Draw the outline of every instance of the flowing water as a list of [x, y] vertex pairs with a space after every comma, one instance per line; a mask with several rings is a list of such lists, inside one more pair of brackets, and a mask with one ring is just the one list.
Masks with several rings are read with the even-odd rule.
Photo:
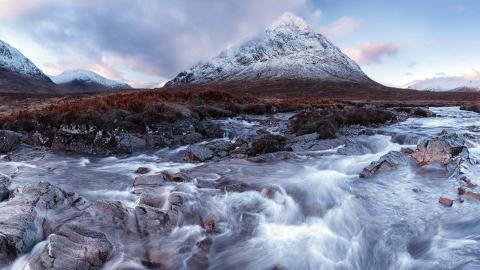
[[[217, 227], [219, 232], [212, 237], [213, 242], [208, 255], [209, 269], [327, 269], [480, 269], [480, 202], [469, 200], [449, 208], [438, 203], [439, 196], [456, 197], [454, 190], [458, 183], [449, 178], [444, 167], [437, 165], [419, 167], [413, 163], [395, 170], [382, 172], [373, 178], [363, 179], [358, 177], [359, 172], [371, 162], [392, 150], [397, 150], [405, 146], [394, 142], [400, 140], [412, 147], [419, 139], [439, 134], [443, 129], [453, 132], [470, 134], [469, 149], [474, 158], [479, 156], [480, 118], [477, 113], [461, 111], [457, 108], [432, 108], [437, 114], [437, 118], [411, 118], [404, 122], [377, 129], [379, 135], [360, 137], [371, 150], [368, 154], [346, 156], [337, 153], [337, 148], [322, 151], [297, 153], [297, 158], [269, 163], [254, 163], [240, 158], [202, 164], [184, 163], [181, 158], [184, 148], [139, 154], [129, 157], [109, 157], [105, 158], [68, 155], [25, 148], [15, 153], [14, 162], [0, 161], [0, 172], [14, 176], [13, 185], [20, 186], [33, 181], [45, 180], [92, 200], [118, 200], [130, 208], [136, 205], [138, 196], [131, 188], [136, 167], [143, 166], [151, 168], [153, 174], [166, 170], [170, 171], [189, 170], [197, 180], [212, 181], [224, 176], [258, 188], [252, 191], [224, 193], [197, 187], [194, 183], [168, 183], [161, 191], [167, 196], [173, 190], [182, 190], [192, 197], [192, 208], [200, 208], [218, 221]], [[192, 253], [180, 251], [186, 239], [202, 240], [206, 234], [198, 225], [191, 223], [176, 229], [170, 234], [157, 240], [159, 244], [169, 256], [167, 266], [172, 269], [186, 268], [186, 262]], [[104, 269], [143, 269], [142, 265], [126, 255], [130, 249], [143, 245], [130, 239], [123, 241], [112, 259], [105, 265]], [[227, 136], [233, 137], [239, 133], [253, 132], [258, 119], [232, 119], [223, 122]], [[27, 269], [28, 254], [16, 261], [9, 269]], [[46, 242], [40, 242], [31, 253], [35, 253]], [[479, 176], [474, 167], [470, 173], [474, 179]], [[285, 120], [289, 115], [279, 115]]]

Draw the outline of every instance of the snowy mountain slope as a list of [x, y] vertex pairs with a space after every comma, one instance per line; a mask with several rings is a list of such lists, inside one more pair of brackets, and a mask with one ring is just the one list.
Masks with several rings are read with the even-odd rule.
[[83, 87], [85, 90], [100, 89], [123, 89], [132, 88], [127, 84], [108, 79], [103, 77], [98, 74], [91, 71], [83, 70], [73, 70], [64, 72], [59, 75], [50, 77], [54, 82], [59, 85], [67, 86], [67, 88], [74, 88], [77, 90], [82, 90]]
[[237, 47], [226, 50], [209, 62], [199, 63], [177, 75], [174, 79], [167, 83], [167, 86], [172, 86], [186, 84], [199, 84], [203, 83], [242, 80], [275, 79], [310, 79], [328, 81], [346, 81], [364, 83], [374, 83], [360, 68], [359, 66], [322, 35], [317, 33], [302, 19], [290, 13], [285, 13], [266, 30], [264, 34]]
[[55, 84], [37, 67], [32, 62], [16, 49], [7, 43], [0, 40], [0, 93], [51, 93], [57, 91]]
[[480, 91], [480, 80], [470, 80], [460, 76], [451, 76], [447, 77], [438, 77], [415, 81], [407, 84], [407, 88], [412, 89], [420, 90], [439, 91]]
[[7, 43], [0, 40], [0, 68], [9, 71], [31, 78], [43, 80], [49, 80], [47, 76], [27, 58], [15, 48], [11, 46]]

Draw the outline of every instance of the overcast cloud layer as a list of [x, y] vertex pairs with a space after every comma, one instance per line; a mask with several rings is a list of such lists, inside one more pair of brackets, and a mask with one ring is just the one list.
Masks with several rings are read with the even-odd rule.
[[0, 38], [16, 47], [48, 74], [55, 75], [66, 70], [81, 68], [91, 70], [110, 78], [126, 82], [136, 87], [154, 87], [201, 60], [208, 60], [223, 50], [259, 33], [285, 11], [289, 11], [302, 17], [319, 32], [324, 34], [359, 64], [370, 77], [382, 83], [399, 86], [412, 80], [435, 76], [438, 72], [457, 77], [470, 70], [480, 70], [480, 39], [475, 38], [480, 19], [480, 3], [475, 0], [415, 0], [393, 1], [388, 0], [370, 1], [344, 0], [134, 0], [0, 0]]
[[[108, 76], [120, 79], [124, 76], [118, 68], [120, 66], [161, 78], [170, 78], [180, 71], [197, 62], [214, 56], [226, 47], [257, 33], [286, 10], [295, 10], [306, 4], [304, 0], [283, 1], [279, 0], [205, 1], [174, 0], [170, 1], [146, 0], [104, 0], [100, 1], [88, 0], [57, 1], [51, 0], [16, 0], [14, 5], [11, 1], [0, 0], [0, 22], [12, 29], [22, 30], [16, 33], [27, 35], [38, 43], [50, 48], [58, 53], [69, 55], [76, 54], [80, 57], [66, 59], [57, 64], [72, 68], [76, 65], [98, 70]], [[51, 70], [62, 70], [52, 64]]]

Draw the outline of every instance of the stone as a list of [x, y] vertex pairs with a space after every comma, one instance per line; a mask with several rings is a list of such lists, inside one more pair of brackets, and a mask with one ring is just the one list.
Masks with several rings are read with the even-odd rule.
[[164, 173], [159, 173], [161, 174], [151, 175], [142, 175], [135, 177], [133, 184], [134, 189], [135, 188], [144, 187], [156, 187], [160, 186], [163, 182], [169, 181], [168, 176]]
[[162, 207], [165, 203], [167, 200], [168, 199], [164, 196], [158, 195], [156, 193], [144, 192], [140, 195], [138, 203], [141, 204], [157, 208], [162, 208]]
[[38, 242], [42, 240], [43, 236], [43, 232], [41, 226], [45, 219], [40, 213], [48, 210], [69, 207], [79, 200], [73, 193], [68, 193], [59, 188], [54, 186], [47, 182], [36, 182], [17, 189], [13, 192], [10, 198], [0, 209], [0, 254], [7, 255], [8, 257], [13, 258], [28, 251]]
[[68, 224], [64, 226], [55, 234], [51, 234], [48, 238], [48, 244], [40, 254], [35, 257], [30, 259], [29, 264], [30, 269], [35, 270], [61, 270], [65, 269], [80, 270], [91, 270], [100, 269], [104, 263], [108, 261], [112, 254], [114, 247], [108, 240], [105, 234], [82, 227]]
[[8, 198], [10, 194], [9, 186], [11, 182], [11, 181], [10, 177], [0, 174], [0, 202]]
[[192, 145], [187, 148], [184, 158], [185, 161], [192, 162], [204, 162], [209, 160], [213, 158], [214, 156], [214, 152], [208, 148], [204, 146], [198, 145]]
[[135, 173], [138, 174], [146, 174], [150, 172], [151, 170], [149, 168], [145, 167], [139, 167], [139, 169], [138, 167], [136, 171], [135, 169]]
[[474, 200], [480, 200], [480, 194], [468, 191], [465, 191], [465, 193], [463, 195], [468, 198]]
[[440, 197], [439, 199], [439, 203], [445, 206], [451, 207], [453, 204], [453, 200], [450, 199], [445, 197]]
[[292, 151], [292, 149], [286, 146], [286, 138], [282, 136], [270, 134], [266, 134], [255, 137], [253, 142], [248, 152], [248, 156], [255, 156], [257, 155], [271, 153], [283, 151]]
[[21, 137], [20, 134], [12, 131], [6, 130], [0, 130], [0, 153], [4, 154], [12, 151], [16, 149], [20, 146], [21, 141]]
[[415, 151], [411, 156], [416, 160], [418, 164], [422, 165], [426, 165], [435, 162], [439, 162], [446, 165], [455, 157], [459, 156], [463, 156], [468, 157], [469, 153], [467, 148], [465, 145], [465, 141], [462, 137], [457, 134], [448, 134], [447, 132], [443, 132], [440, 136], [429, 138], [423, 141], [417, 145], [417, 149]]
[[360, 178], [367, 178], [372, 176], [378, 172], [384, 170], [390, 170], [398, 168], [400, 166], [408, 164], [408, 159], [409, 161], [408, 155], [402, 152], [396, 151], [392, 151], [381, 157], [378, 161], [373, 161], [370, 165], [363, 169], [363, 170], [360, 174]]

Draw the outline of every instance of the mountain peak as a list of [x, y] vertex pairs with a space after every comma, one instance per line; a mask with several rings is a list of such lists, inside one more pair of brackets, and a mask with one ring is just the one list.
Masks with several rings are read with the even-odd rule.
[[172, 80], [165, 85], [168, 86], [190, 84], [201, 84], [213, 82], [269, 80], [286, 79], [300, 79], [337, 82], [342, 81], [362, 83], [374, 83], [361, 69], [357, 64], [326, 38], [312, 29], [304, 20], [288, 12], [281, 16], [267, 29], [265, 33], [236, 47], [230, 48], [222, 52], [210, 61], [199, 63], [180, 73]]
[[295, 30], [298, 31], [306, 33], [307, 32], [313, 32], [313, 30], [311, 26], [303, 19], [290, 12], [285, 12], [273, 22], [267, 30], [268, 31], [281, 31], [285, 29]]

